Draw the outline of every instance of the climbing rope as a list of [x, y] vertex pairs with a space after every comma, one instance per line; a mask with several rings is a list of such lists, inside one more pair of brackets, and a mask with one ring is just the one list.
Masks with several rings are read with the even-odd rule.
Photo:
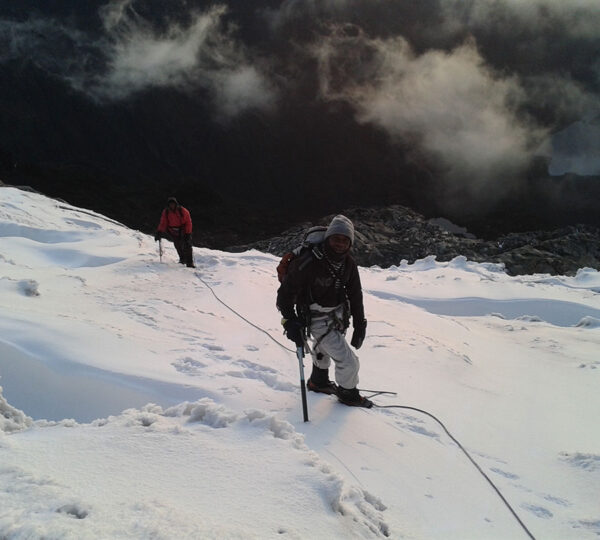
[[520, 518], [507, 500], [502, 494], [498, 488], [463, 446], [450, 432], [443, 423], [434, 415], [424, 410], [410, 406], [400, 405], [380, 405], [373, 403], [374, 407], [379, 408], [394, 408], [405, 409], [415, 411], [425, 415], [431, 418], [440, 425], [448, 436], [462, 451], [470, 461], [487, 481], [494, 490], [529, 537], [533, 540], [535, 540], [535, 538]]
[[[428, 416], [441, 426], [444, 431], [448, 436], [461, 450], [494, 490], [531, 540], [535, 540], [535, 538], [497, 487], [489, 477], [463, 446], [450, 432], [443, 423], [434, 415], [424, 410], [410, 406], [400, 405], [380, 405], [373, 403], [374, 407], [382, 409], [387, 408], [396, 408], [415, 411]], [[197, 272], [196, 275], [201, 282], [209, 289], [217, 301], [237, 316], [256, 329], [265, 334], [274, 342], [284, 349], [295, 354], [296, 351], [287, 347], [275, 338], [268, 332], [245, 317], [219, 298], [213, 289]], [[395, 392], [375, 390], [358, 389], [363, 392], [372, 393], [371, 398], [377, 395], [386, 394], [396, 395]]]
[[251, 321], [245, 317], [222, 300], [218, 296], [215, 292], [213, 288], [204, 280], [202, 278], [198, 272], [196, 272], [196, 275], [201, 282], [206, 286], [215, 298], [221, 304], [237, 316], [256, 329], [265, 334], [273, 341], [278, 345], [287, 351], [291, 352], [296, 354], [296, 350], [288, 347], [273, 337], [270, 333]]

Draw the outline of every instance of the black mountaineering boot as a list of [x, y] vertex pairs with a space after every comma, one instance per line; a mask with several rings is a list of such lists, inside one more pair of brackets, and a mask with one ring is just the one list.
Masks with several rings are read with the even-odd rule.
[[338, 386], [338, 390], [337, 395], [339, 401], [345, 405], [359, 407], [370, 408], [374, 405], [370, 400], [360, 395], [357, 388], [350, 389], [346, 389]]
[[337, 385], [333, 382], [329, 380], [328, 370], [326, 369], [319, 368], [313, 364], [313, 368], [311, 376], [307, 382], [307, 387], [309, 391], [317, 392], [320, 393], [337, 395]]

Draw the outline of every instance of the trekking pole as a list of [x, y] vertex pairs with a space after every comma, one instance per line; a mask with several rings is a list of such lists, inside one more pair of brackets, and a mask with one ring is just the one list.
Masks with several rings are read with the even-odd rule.
[[159, 258], [161, 263], [162, 263], [163, 251], [162, 242], [162, 238], [160, 238], [158, 242], [159, 242]]
[[303, 414], [304, 422], [309, 422], [308, 416], [306, 390], [304, 371], [303, 361], [304, 353], [304, 346], [298, 346], [296, 352], [299, 363], [300, 377], [301, 390], [302, 400]]

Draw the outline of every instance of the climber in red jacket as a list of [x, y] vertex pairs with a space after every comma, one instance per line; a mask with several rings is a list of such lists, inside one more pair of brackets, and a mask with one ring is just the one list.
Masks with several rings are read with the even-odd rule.
[[179, 204], [175, 197], [170, 197], [167, 202], [167, 206], [162, 212], [161, 218], [155, 236], [155, 242], [164, 237], [172, 240], [179, 256], [179, 264], [185, 264], [191, 268], [195, 268], [193, 256], [192, 231], [192, 222], [190, 212], [185, 208]]

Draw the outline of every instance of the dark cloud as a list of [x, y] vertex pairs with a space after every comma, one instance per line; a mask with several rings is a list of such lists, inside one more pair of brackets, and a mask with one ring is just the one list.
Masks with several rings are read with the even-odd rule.
[[[472, 40], [450, 51], [431, 50], [417, 56], [404, 38], [371, 39], [358, 29], [345, 27], [333, 27], [329, 36], [313, 46], [312, 51], [319, 64], [321, 97], [328, 100], [342, 100], [352, 104], [358, 122], [375, 124], [406, 145], [420, 148], [434, 162], [439, 163], [449, 181], [458, 182], [478, 197], [490, 196], [514, 183], [528, 166], [532, 155], [546, 136], [546, 131], [516, 113], [526, 96], [518, 78], [497, 74], [486, 65]], [[491, 189], [497, 182], [502, 182], [500, 190]]]
[[150, 88], [175, 88], [185, 92], [192, 92], [201, 89], [208, 91], [214, 101], [217, 117], [232, 117], [249, 108], [266, 109], [271, 107], [276, 98], [274, 90], [256, 64], [249, 60], [243, 44], [236, 41], [234, 30], [222, 22], [228, 8], [224, 6], [214, 6], [202, 11], [191, 10], [187, 15], [185, 24], [175, 21], [168, 21], [158, 27], [137, 12], [134, 0], [118, 0], [103, 5], [98, 12], [105, 31], [98, 36], [92, 36], [60, 21], [35, 17], [22, 22], [0, 21], [0, 39], [7, 45], [0, 55], [0, 62], [16, 58], [28, 58], [43, 69], [66, 80], [72, 87], [99, 102], [121, 101]]
[[529, 0], [525, 2], [518, 0], [498, 0], [494, 1], [470, 0], [439, 0], [449, 27], [467, 26], [472, 29], [483, 29], [493, 33], [508, 35], [518, 32], [538, 36], [551, 35], [558, 31], [566, 38], [579, 38], [597, 40], [600, 23], [600, 5], [594, 0], [580, 0], [568, 2], [563, 0]]
[[313, 26], [308, 48], [318, 65], [320, 97], [331, 102], [342, 101], [352, 105], [357, 122], [379, 126], [404, 146], [426, 155], [446, 178], [449, 191], [469, 192], [474, 201], [492, 200], [519, 185], [536, 156], [551, 156], [553, 134], [567, 125], [599, 110], [600, 5], [597, 1], [565, 2], [557, 0], [518, 1], [444, 0], [415, 4], [406, 2], [346, 0], [315, 2], [311, 0], [286, 0], [278, 10], [269, 12], [269, 20], [276, 30], [312, 18], [320, 23]]
[[[348, 156], [389, 156], [379, 173], [379, 183], [416, 182], [423, 170], [435, 180], [440, 205], [468, 205], [482, 209], [519, 191], [532, 175], [539, 175], [556, 150], [553, 136], [575, 122], [598, 115], [600, 96], [600, 3], [596, 0], [491, 0], [264, 0], [215, 3], [203, 0], [91, 0], [87, 2], [25, 0], [0, 9], [0, 63], [28, 60], [99, 105], [117, 106], [149, 93], [163, 91], [185, 96], [179, 109], [207, 110], [215, 128], [204, 122], [201, 148], [216, 135], [250, 149], [259, 139], [278, 156], [269, 156], [279, 169], [267, 170], [259, 147], [254, 157], [242, 152], [246, 163], [254, 159], [256, 174], [265, 185], [275, 186], [293, 172], [330, 179], [345, 187]], [[220, 121], [245, 118], [244, 133], [229, 138]], [[372, 178], [353, 178], [355, 194], [373, 186]], [[173, 132], [181, 131], [188, 118], [173, 120]], [[417, 163], [418, 172], [407, 168], [407, 163]], [[368, 171], [371, 165], [365, 162], [359, 170]], [[223, 146], [222, 156], [232, 151]]]
[[137, 91], [150, 87], [173, 87], [188, 90], [203, 86], [210, 91], [220, 114], [233, 116], [248, 108], [268, 108], [275, 98], [272, 88], [257, 66], [249, 61], [243, 45], [237, 42], [233, 31], [222, 22], [228, 8], [222, 5], [216, 5], [200, 12], [193, 10], [186, 25], [173, 22], [159, 32], [155, 30], [149, 22], [136, 13], [133, 0], [121, 0], [107, 4], [100, 10], [106, 32], [108, 68], [89, 89], [98, 96], [113, 99], [122, 99]]

